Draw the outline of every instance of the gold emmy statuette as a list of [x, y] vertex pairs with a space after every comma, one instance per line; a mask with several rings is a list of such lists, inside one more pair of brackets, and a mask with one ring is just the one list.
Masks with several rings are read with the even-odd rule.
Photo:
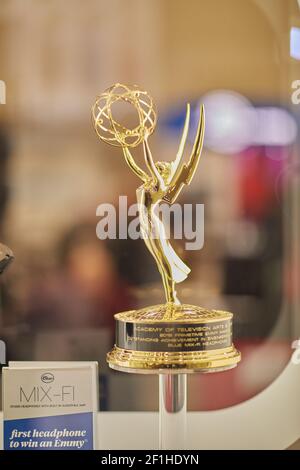
[[[129, 167], [142, 182], [137, 191], [141, 232], [147, 248], [154, 258], [162, 278], [166, 300], [165, 304], [151, 306], [140, 309], [115, 314], [116, 326], [116, 340], [114, 348], [106, 357], [111, 368], [127, 372], [144, 373], [163, 373], [212, 372], [233, 368], [240, 360], [240, 354], [232, 343], [232, 313], [216, 310], [211, 310], [187, 304], [181, 304], [176, 293], [176, 284], [185, 280], [190, 272], [189, 268], [175, 252], [166, 236], [164, 225], [156, 212], [157, 207], [161, 202], [174, 203], [184, 186], [190, 184], [198, 166], [203, 144], [205, 124], [204, 106], [201, 106], [198, 126], [192, 151], [187, 163], [183, 163], [183, 154], [189, 128], [190, 116], [190, 104], [187, 105], [185, 122], [177, 155], [173, 162], [155, 162], [150, 151], [148, 140], [155, 128], [157, 119], [154, 103], [149, 94], [136, 86], [115, 84], [98, 97], [92, 109], [93, 124], [99, 139], [111, 145], [121, 147], [126, 162]], [[139, 122], [137, 126], [131, 129], [125, 127], [114, 119], [112, 107], [117, 102], [124, 102], [133, 106], [137, 113]], [[137, 163], [130, 149], [142, 144], [147, 172], [143, 170]]]

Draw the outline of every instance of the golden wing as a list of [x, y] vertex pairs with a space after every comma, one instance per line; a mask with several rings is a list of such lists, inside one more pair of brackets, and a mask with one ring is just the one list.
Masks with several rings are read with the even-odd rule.
[[183, 152], [188, 132], [190, 117], [190, 106], [187, 104], [187, 109], [185, 123], [178, 153], [175, 162], [175, 167], [172, 178], [169, 184], [169, 188], [163, 198], [164, 201], [170, 204], [175, 202], [184, 185], [190, 184], [198, 166], [203, 146], [205, 127], [205, 116], [204, 105], [201, 105], [200, 110], [200, 115], [195, 139], [192, 151], [189, 160], [186, 164], [179, 165], [183, 156]]

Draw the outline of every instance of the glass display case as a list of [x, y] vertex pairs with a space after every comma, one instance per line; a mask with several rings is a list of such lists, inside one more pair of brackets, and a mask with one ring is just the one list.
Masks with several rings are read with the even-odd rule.
[[[156, 102], [159, 116], [155, 133], [151, 138], [151, 149], [160, 161], [172, 161], [176, 154], [185, 117], [187, 100], [191, 105], [191, 135], [187, 145], [190, 150], [196, 132], [199, 104], [203, 102], [206, 112], [206, 131], [200, 165], [192, 184], [178, 201], [182, 205], [204, 204], [204, 233], [193, 229], [189, 239], [174, 239], [174, 247], [192, 269], [192, 274], [177, 290], [181, 301], [208, 309], [228, 310], [234, 314], [234, 341], [243, 358], [237, 368], [215, 374], [191, 374], [188, 378], [187, 408], [190, 413], [188, 439], [192, 448], [236, 448], [287, 448], [300, 438], [297, 397], [298, 352], [300, 331], [300, 236], [299, 231], [300, 169], [300, 5], [298, 0], [188, 0], [120, 1], [59, 2], [11, 1], [2, 1], [0, 15], [0, 239], [14, 251], [15, 261], [1, 279], [0, 339], [5, 341], [7, 360], [46, 361], [99, 361], [100, 407], [108, 423], [110, 412], [118, 412], [122, 423], [130, 413], [140, 429], [136, 412], [153, 412], [143, 415], [151, 430], [157, 429], [158, 377], [147, 375], [124, 374], [108, 369], [105, 356], [114, 344], [114, 313], [162, 303], [163, 297], [159, 274], [141, 239], [131, 239], [127, 231], [120, 236], [122, 196], [127, 195], [127, 208], [135, 203], [137, 180], [128, 171], [117, 149], [98, 144], [90, 122], [90, 109], [97, 94], [115, 82], [136, 84], [150, 91]], [[100, 240], [97, 234], [101, 204], [111, 204], [116, 210], [116, 235]], [[145, 446], [138, 431], [125, 438], [127, 447]], [[225, 437], [223, 416], [236, 424], [236, 431]], [[279, 436], [276, 429], [281, 419], [287, 432]], [[142, 151], [137, 147], [137, 157], [142, 163]], [[134, 218], [127, 212], [125, 225]], [[194, 210], [185, 219], [197, 217]], [[124, 120], [131, 119], [129, 112], [123, 114]]]

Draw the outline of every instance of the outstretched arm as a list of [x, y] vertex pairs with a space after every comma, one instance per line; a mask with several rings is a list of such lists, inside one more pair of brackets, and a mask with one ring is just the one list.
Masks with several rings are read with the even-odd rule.
[[148, 174], [141, 169], [135, 162], [128, 148], [127, 147], [123, 147], [123, 151], [125, 158], [126, 162], [131, 170], [143, 181], [146, 182], [150, 178]]
[[148, 137], [146, 136], [143, 142], [144, 155], [146, 164], [154, 180], [158, 183], [159, 187], [163, 189], [165, 185], [164, 181], [158, 170], [155, 165], [149, 146], [148, 141]]
[[183, 164], [181, 168], [177, 168], [172, 179], [170, 183], [170, 188], [164, 197], [164, 200], [169, 203], [174, 203], [181, 191], [184, 185], [190, 183], [195, 173], [200, 160], [201, 152], [203, 147], [205, 124], [205, 117], [204, 106], [202, 105], [200, 109], [200, 116], [198, 124], [196, 136], [191, 154], [189, 160], [187, 164]]

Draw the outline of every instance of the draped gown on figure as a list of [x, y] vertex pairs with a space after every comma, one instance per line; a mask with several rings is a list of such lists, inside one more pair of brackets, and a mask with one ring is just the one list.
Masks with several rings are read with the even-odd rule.
[[177, 254], [171, 245], [169, 240], [167, 237], [164, 225], [157, 213], [160, 200], [154, 202], [152, 196], [152, 192], [147, 183], [137, 188], [137, 198], [139, 209], [140, 226], [142, 236], [149, 250], [153, 255], [156, 261], [159, 270], [161, 274], [166, 273], [169, 282], [176, 281], [174, 282], [179, 283], [185, 280], [190, 272], [190, 268], [185, 264]]

